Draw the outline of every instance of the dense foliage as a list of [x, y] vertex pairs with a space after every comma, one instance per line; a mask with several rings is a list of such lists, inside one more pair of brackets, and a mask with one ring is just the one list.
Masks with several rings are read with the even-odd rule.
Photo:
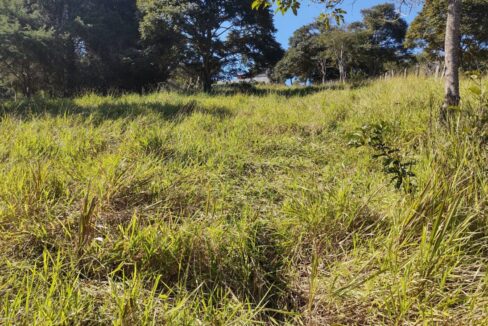
[[47, 1], [1, 0], [0, 5], [0, 79], [29, 96], [41, 90], [54, 94], [67, 95], [82, 89], [95, 89], [106, 90], [110, 88], [137, 89], [160, 73], [145, 60], [140, 60], [144, 55], [138, 36], [138, 25], [135, 2], [130, 0], [109, 0], [101, 1], [87, 0], [79, 1], [63, 0]]
[[[462, 10], [462, 36], [461, 41], [462, 67], [468, 70], [486, 69], [486, 63], [488, 60], [488, 1], [484, 0], [464, 0]], [[445, 27], [447, 0], [426, 0], [422, 10], [412, 23], [408, 32], [406, 45], [410, 47], [415, 47], [422, 48], [427, 59], [432, 60], [440, 60], [443, 56], [445, 32]]]
[[166, 81], [182, 68], [190, 75], [200, 77], [200, 83], [207, 91], [212, 80], [225, 71], [229, 72], [229, 66], [239, 58], [242, 63], [240, 71], [253, 72], [269, 69], [281, 58], [282, 50], [274, 38], [274, 26], [270, 11], [253, 11], [249, 5], [241, 1], [200, 1], [72, 0], [0, 0], [0, 83], [28, 95], [43, 91], [58, 95], [68, 95], [87, 89], [106, 91], [113, 89], [138, 90]]
[[142, 1], [145, 14], [143, 25], [143, 34], [150, 39], [154, 33], [158, 33], [169, 25], [178, 39], [181, 46], [179, 59], [182, 63], [181, 67], [189, 76], [193, 76], [201, 81], [204, 90], [209, 91], [212, 83], [218, 77], [222, 77], [222, 73], [236, 72], [245, 73], [260, 72], [272, 67], [281, 58], [283, 50], [274, 38], [275, 31], [272, 14], [269, 10], [254, 11], [246, 1], [234, 0], [187, 0], [183, 1], [165, 0]]
[[405, 64], [410, 58], [403, 47], [403, 43], [407, 29], [407, 24], [396, 10], [393, 4], [384, 4], [362, 11], [363, 21], [353, 23], [346, 27], [327, 28], [321, 21], [303, 27], [296, 31], [290, 40], [289, 49], [285, 56], [277, 65], [275, 71], [275, 79], [280, 80], [296, 77], [304, 81], [323, 82], [328, 79], [338, 77], [342, 80], [346, 80], [348, 75], [374, 76], [383, 72], [386, 65], [398, 65]]

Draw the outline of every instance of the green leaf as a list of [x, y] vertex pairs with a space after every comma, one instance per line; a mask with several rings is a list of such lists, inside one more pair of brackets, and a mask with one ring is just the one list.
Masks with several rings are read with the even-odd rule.
[[260, 9], [262, 7], [266, 7], [270, 4], [263, 0], [254, 0], [252, 3], [251, 8], [254, 10]]
[[469, 91], [474, 94], [478, 96], [480, 96], [482, 92], [480, 87], [478, 86], [472, 86], [468, 88]]

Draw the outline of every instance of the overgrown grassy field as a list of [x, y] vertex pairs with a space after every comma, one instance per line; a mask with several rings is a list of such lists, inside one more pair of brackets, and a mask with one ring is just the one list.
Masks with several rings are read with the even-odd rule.
[[407, 325], [426, 324], [479, 325], [488, 323], [488, 145], [486, 101], [472, 81], [463, 81], [463, 105], [449, 128], [439, 125], [437, 117], [442, 98], [441, 81], [413, 78], [378, 81], [359, 87], [330, 87], [326, 89], [262, 89], [251, 94], [184, 95], [172, 93], [110, 97], [88, 95], [70, 100], [46, 99], [2, 104], [0, 118], [0, 325], [162, 325], [302, 324], [307, 325]]

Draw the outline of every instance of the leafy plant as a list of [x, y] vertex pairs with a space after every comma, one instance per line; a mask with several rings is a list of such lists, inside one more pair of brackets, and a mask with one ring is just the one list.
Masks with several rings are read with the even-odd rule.
[[381, 121], [382, 122], [371, 124], [366, 124], [353, 133], [349, 135], [350, 140], [349, 145], [356, 147], [367, 146], [372, 148], [375, 152], [373, 158], [378, 159], [382, 159], [383, 170], [386, 174], [391, 176], [391, 182], [394, 183], [396, 189], [402, 189], [408, 193], [413, 193], [416, 189], [416, 174], [411, 170], [416, 163], [415, 161], [407, 158], [402, 154], [399, 148], [394, 147], [388, 143], [385, 136], [391, 129], [388, 123]]

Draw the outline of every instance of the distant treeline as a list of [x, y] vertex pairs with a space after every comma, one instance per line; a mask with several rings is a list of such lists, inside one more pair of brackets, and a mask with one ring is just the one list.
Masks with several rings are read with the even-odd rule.
[[[320, 20], [297, 30], [290, 39], [288, 51], [284, 51], [275, 39], [272, 9], [252, 10], [250, 0], [7, 0], [0, 0], [0, 95], [18, 93], [28, 96], [41, 92], [57, 96], [68, 96], [89, 90], [100, 92], [149, 90], [165, 85], [209, 91], [215, 81], [267, 72], [272, 81], [283, 82], [290, 79], [315, 83], [338, 79], [342, 80], [381, 76], [391, 70], [402, 71], [419, 63], [442, 62], [447, 0], [426, 0], [423, 9], [409, 27], [393, 4], [384, 4], [362, 11], [363, 21], [329, 28]], [[463, 68], [467, 70], [480, 70], [486, 68], [488, 57], [488, 0], [465, 0], [463, 4], [462, 37]]]
[[[333, 79], [359, 79], [367, 77], [383, 76], [387, 73], [405, 73], [421, 65], [428, 70], [430, 66], [442, 67], [444, 40], [447, 1], [443, 0], [426, 1], [422, 10], [409, 27], [393, 4], [382, 4], [362, 11], [363, 20], [343, 26], [328, 28], [320, 20], [297, 30], [289, 41], [289, 48], [284, 57], [275, 67], [273, 76], [276, 81], [283, 81], [291, 79], [306, 82], [318, 83]], [[463, 5], [462, 28], [462, 68], [466, 70], [484, 70], [488, 65], [488, 0], [464, 0]], [[443, 75], [438, 70], [436, 75]]]

